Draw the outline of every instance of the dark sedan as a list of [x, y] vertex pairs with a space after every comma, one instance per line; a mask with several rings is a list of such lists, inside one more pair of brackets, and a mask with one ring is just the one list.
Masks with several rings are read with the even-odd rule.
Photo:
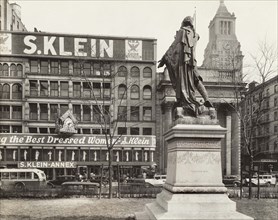
[[62, 176], [58, 176], [55, 180], [51, 180], [47, 182], [47, 185], [53, 188], [57, 186], [61, 186], [63, 184], [61, 183], [67, 182], [71, 182], [76, 181], [76, 177], [73, 175], [60, 175]]

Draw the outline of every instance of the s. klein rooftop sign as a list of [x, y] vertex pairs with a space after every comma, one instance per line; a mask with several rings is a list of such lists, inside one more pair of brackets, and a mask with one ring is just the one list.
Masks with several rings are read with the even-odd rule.
[[80, 58], [105, 59], [149, 61], [154, 61], [155, 57], [156, 43], [156, 39], [140, 39], [130, 38], [108, 37], [85, 36], [75, 35], [67, 35], [47, 33], [37, 32], [0, 32], [0, 55], [37, 56], [48, 56], [74, 58]]
[[[74, 135], [69, 137], [65, 137], [58, 135], [33, 134], [6, 134], [2, 133], [0, 136], [0, 145], [5, 146], [10, 145], [23, 146], [21, 145], [34, 146], [101, 146], [107, 146], [107, 142], [104, 135]], [[124, 135], [120, 137], [116, 137], [111, 141], [118, 147], [144, 147], [155, 148], [156, 142], [155, 136], [136, 136]]]

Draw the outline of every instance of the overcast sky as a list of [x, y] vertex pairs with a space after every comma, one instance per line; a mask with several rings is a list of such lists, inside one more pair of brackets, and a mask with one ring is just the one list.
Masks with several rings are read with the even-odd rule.
[[[203, 61], [204, 50], [208, 42], [208, 25], [215, 15], [220, 3], [220, 0], [197, 0], [193, 1], [185, 0], [150, 0], [146, 1], [140, 0], [134, 1], [130, 0], [124, 1], [115, 0], [105, 1], [96, 1], [92, 0], [82, 1], [73, 0], [69, 1], [64, 0], [60, 1], [56, 0], [21, 0], [11, 1], [9, 3], [16, 2], [22, 7], [22, 20], [29, 31], [33, 31], [35, 26], [39, 30], [49, 32], [67, 33], [97, 35], [144, 37], [157, 39], [157, 59], [159, 60], [172, 42], [183, 18], [189, 15], [193, 15], [196, 8], [197, 20], [196, 28], [201, 38], [197, 46], [197, 57], [198, 65], [201, 65]], [[274, 44], [277, 48], [277, 11], [278, 9], [277, 0], [258, 0], [254, 1], [248, 0], [225, 0], [224, 2], [229, 12], [234, 12], [236, 17], [236, 34], [241, 46], [245, 59], [245, 65], [250, 63], [249, 53], [256, 54], [258, 43], [266, 38], [269, 43]]]

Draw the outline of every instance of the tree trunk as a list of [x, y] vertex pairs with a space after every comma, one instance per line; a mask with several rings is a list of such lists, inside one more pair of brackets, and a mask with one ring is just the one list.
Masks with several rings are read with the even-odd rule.
[[253, 173], [253, 156], [250, 156], [249, 167], [249, 194], [248, 199], [252, 199], [252, 183], [251, 181]]
[[112, 148], [108, 148], [108, 154], [109, 158], [108, 163], [109, 179], [109, 197], [111, 200], [112, 196], [112, 167], [113, 153]]

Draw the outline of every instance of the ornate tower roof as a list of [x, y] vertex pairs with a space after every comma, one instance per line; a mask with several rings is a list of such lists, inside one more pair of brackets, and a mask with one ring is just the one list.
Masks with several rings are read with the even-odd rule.
[[231, 70], [232, 69], [242, 69], [242, 60], [243, 56], [240, 48], [240, 44], [237, 39], [235, 31], [236, 23], [236, 18], [234, 13], [230, 13], [224, 3], [224, 0], [220, 0], [220, 4], [216, 13], [212, 20], [210, 21], [209, 28], [209, 41], [207, 46], [205, 50], [204, 59], [202, 67], [213, 69]]
[[233, 15], [227, 10], [227, 9], [224, 3], [224, 0], [220, 0], [220, 4], [215, 16], [219, 16], [224, 17], [228, 16], [229, 17]]

